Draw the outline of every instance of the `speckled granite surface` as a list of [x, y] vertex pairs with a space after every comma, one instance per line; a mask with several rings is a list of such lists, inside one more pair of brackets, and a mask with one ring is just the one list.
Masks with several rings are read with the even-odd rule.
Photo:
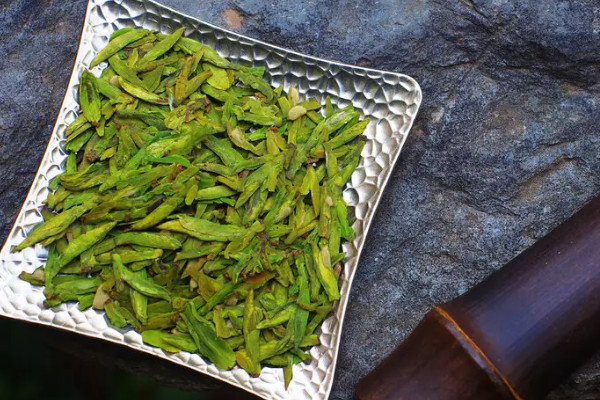
[[[161, 0], [165, 4], [215, 24], [298, 51], [343, 62], [407, 73], [420, 81], [425, 103], [384, 195], [368, 239], [351, 294], [332, 399], [350, 399], [352, 387], [407, 335], [430, 306], [457, 296], [518, 254], [600, 192], [600, 4], [594, 0], [564, 1], [444, 0], [349, 0], [345, 1], [285, 0], [270, 3], [257, 0]], [[6, 0], [0, 3], [0, 223], [0, 242], [5, 239], [40, 161], [70, 74], [85, 8], [84, 1]], [[576, 400], [600, 398], [600, 363], [592, 363], [551, 396], [555, 399]]]

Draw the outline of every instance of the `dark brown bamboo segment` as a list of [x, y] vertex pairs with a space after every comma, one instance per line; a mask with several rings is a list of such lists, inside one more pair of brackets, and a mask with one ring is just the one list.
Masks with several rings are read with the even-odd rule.
[[361, 400], [436, 400], [477, 399], [498, 400], [511, 399], [510, 392], [502, 381], [470, 345], [467, 340], [446, 317], [435, 309], [428, 313], [420, 324], [406, 340], [356, 388], [356, 397]]
[[450, 400], [513, 399], [534, 400], [543, 399], [549, 392], [600, 348], [600, 198], [596, 198], [572, 217], [500, 270], [462, 296], [431, 311], [405, 342], [357, 386], [356, 395], [359, 400]]

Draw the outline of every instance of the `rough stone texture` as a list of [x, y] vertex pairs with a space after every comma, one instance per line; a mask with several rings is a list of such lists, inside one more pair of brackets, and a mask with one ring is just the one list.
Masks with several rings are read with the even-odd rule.
[[[324, 58], [407, 73], [419, 81], [425, 94], [422, 110], [377, 212], [355, 280], [345, 325], [332, 399], [350, 399], [352, 387], [405, 337], [431, 305], [456, 297], [521, 252], [600, 192], [600, 115], [597, 111], [600, 96], [600, 6], [596, 0], [563, 1], [507, 0], [349, 0], [345, 1], [285, 0], [271, 3], [257, 0], [162, 0], [164, 4], [256, 38]], [[9, 0], [0, 5], [0, 135], [0, 242], [4, 240], [37, 168], [60, 103], [74, 57], [85, 6], [84, 1], [64, 2]], [[552, 395], [551, 399], [578, 400], [600, 398], [600, 362], [593, 362]]]

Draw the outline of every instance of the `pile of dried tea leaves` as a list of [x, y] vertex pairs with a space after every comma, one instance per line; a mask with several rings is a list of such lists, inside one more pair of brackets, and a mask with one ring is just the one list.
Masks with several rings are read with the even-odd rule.
[[369, 121], [359, 121], [359, 113], [351, 106], [335, 111], [328, 98], [322, 114], [320, 103], [313, 99], [301, 101], [295, 88], [285, 95], [262, 80], [264, 68], [237, 65], [219, 56], [215, 50], [197, 41], [184, 37], [182, 28], [169, 35], [127, 27], [114, 33], [108, 45], [96, 56], [91, 66], [109, 62], [99, 78], [87, 70], [81, 75], [79, 93], [81, 114], [66, 130], [67, 161], [64, 172], [51, 182], [42, 224], [36, 227], [14, 251], [40, 243], [48, 249], [47, 264], [31, 274], [21, 273], [21, 278], [35, 285], [45, 285], [46, 304], [51, 307], [67, 301], [78, 301], [80, 310], [92, 307], [105, 311], [112, 325], [121, 328], [130, 326], [141, 332], [144, 342], [171, 352], [185, 351], [199, 354], [222, 369], [230, 369], [237, 364], [256, 377], [263, 365], [283, 367], [287, 385], [291, 378], [292, 365], [309, 359], [306, 349], [319, 343], [317, 330], [339, 296], [338, 281], [342, 259], [341, 242], [354, 238], [341, 191], [358, 164], [364, 140], [361, 135]]

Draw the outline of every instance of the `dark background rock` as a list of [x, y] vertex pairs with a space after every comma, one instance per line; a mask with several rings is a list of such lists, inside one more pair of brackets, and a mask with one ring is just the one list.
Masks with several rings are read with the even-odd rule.
[[[600, 4], [594, 0], [565, 1], [445, 0], [357, 0], [320, 2], [313, 0], [266, 2], [258, 0], [162, 0], [164, 4], [216, 24], [265, 41], [324, 58], [409, 74], [419, 81], [425, 94], [422, 109], [386, 190], [370, 232], [355, 280], [346, 319], [332, 399], [350, 399], [352, 387], [406, 336], [430, 306], [458, 296], [518, 254], [598, 194], [600, 187], [600, 85]], [[4, 241], [28, 189], [46, 145], [70, 74], [85, 8], [84, 2], [5, 0], [0, 5], [0, 240]], [[551, 399], [578, 400], [600, 398], [600, 364], [594, 361], [552, 395]]]

